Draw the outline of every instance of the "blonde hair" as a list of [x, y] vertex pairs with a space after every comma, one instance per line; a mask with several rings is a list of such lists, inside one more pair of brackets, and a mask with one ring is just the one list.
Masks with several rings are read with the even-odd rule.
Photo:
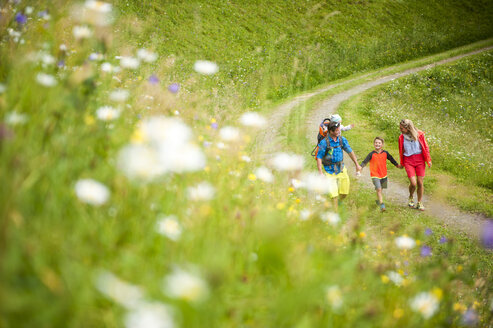
[[402, 121], [401, 119], [400, 125], [407, 129], [408, 131], [408, 133], [407, 134], [411, 136], [414, 141], [418, 140], [418, 131], [411, 120], [407, 119], [403, 119]]

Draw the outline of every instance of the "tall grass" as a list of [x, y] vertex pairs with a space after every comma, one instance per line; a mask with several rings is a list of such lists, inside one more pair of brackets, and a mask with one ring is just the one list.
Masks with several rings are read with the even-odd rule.
[[[263, 181], [256, 168], [267, 164], [248, 150], [256, 129], [241, 127], [238, 139], [224, 137], [223, 127], [235, 124], [239, 113], [336, 77], [473, 41], [491, 33], [486, 16], [491, 9], [488, 2], [477, 4], [482, 10], [468, 4], [430, 5], [432, 20], [427, 14], [398, 34], [430, 42], [412, 43], [412, 52], [397, 49], [395, 35], [383, 33], [375, 45], [366, 39], [381, 17], [394, 22], [386, 30], [397, 30], [403, 16], [414, 20], [426, 3], [400, 4], [363, 2], [300, 7], [296, 2], [272, 2], [245, 4], [115, 1], [117, 19], [113, 26], [90, 27], [93, 37], [75, 41], [72, 29], [81, 15], [71, 15], [73, 3], [10, 2], [2, 5], [0, 62], [0, 108], [2, 121], [0, 139], [0, 220], [0, 327], [136, 327], [147, 319], [147, 326], [163, 327], [272, 326], [392, 326], [396, 323], [409, 326], [459, 325], [468, 308], [481, 324], [490, 320], [491, 288], [491, 258], [481, 245], [441, 228], [426, 217], [396, 209], [396, 217], [382, 221], [369, 205], [365, 191], [341, 207], [340, 217], [331, 211], [330, 200], [299, 187], [300, 172], [273, 172], [275, 183]], [[130, 178], [121, 159], [124, 146], [163, 147], [157, 139], [187, 139], [176, 152], [193, 149], [204, 155], [207, 163], [184, 174], [186, 161], [196, 157], [175, 158], [177, 168], [155, 176], [152, 164], [137, 173], [141, 179]], [[159, 60], [149, 63], [141, 61], [139, 68], [126, 68], [116, 55], [136, 57], [136, 50], [144, 46], [158, 52]], [[427, 318], [409, 303], [423, 291], [440, 306]], [[219, 74], [203, 76], [192, 69], [196, 59], [214, 60], [219, 66]], [[141, 125], [156, 115], [179, 118], [181, 131], [174, 119], [151, 133]], [[80, 195], [79, 185], [88, 178], [102, 183], [102, 194]], [[408, 234], [419, 246], [405, 250], [395, 245], [395, 237]], [[129, 90], [129, 98], [121, 104], [111, 100], [111, 93], [117, 89]], [[120, 110], [120, 117], [99, 116], [101, 107], [110, 105]], [[430, 27], [446, 34], [438, 44], [426, 35]], [[464, 32], [456, 30], [458, 12], [463, 12]], [[433, 256], [420, 256], [421, 245], [432, 247]], [[172, 82], [179, 83], [179, 91], [167, 88]], [[207, 181], [215, 192], [210, 194], [202, 183]], [[378, 15], [368, 18], [362, 8]], [[298, 55], [299, 72], [292, 68]], [[122, 70], [108, 71], [106, 63]], [[27, 14], [26, 23], [16, 14]], [[383, 46], [393, 55], [380, 53]], [[166, 140], [174, 147], [179, 140]], [[165, 136], [173, 128], [177, 135]], [[50, 20], [42, 11], [49, 8]], [[424, 233], [429, 226], [434, 234]], [[442, 234], [449, 240], [440, 243]]]

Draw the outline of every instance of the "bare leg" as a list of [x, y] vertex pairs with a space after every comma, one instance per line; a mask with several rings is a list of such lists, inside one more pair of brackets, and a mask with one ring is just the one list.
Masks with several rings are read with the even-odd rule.
[[413, 198], [415, 190], [416, 190], [417, 183], [416, 180], [416, 176], [412, 176], [414, 177], [409, 177], [410, 184], [409, 185], [409, 197], [412, 198]]
[[421, 202], [424, 191], [424, 177], [418, 176], [417, 179], [417, 194], [418, 202]]
[[377, 189], [376, 190], [377, 195], [378, 199], [380, 205], [381, 204], [383, 203], [382, 190], [381, 188]]

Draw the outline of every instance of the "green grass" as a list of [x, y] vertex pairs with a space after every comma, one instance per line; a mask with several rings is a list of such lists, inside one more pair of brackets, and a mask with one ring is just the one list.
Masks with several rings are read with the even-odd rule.
[[[19, 5], [4, 4], [0, 23], [0, 82], [7, 88], [0, 96], [0, 182], [0, 327], [129, 327], [127, 319], [141, 307], [127, 303], [132, 297], [116, 297], [126, 289], [96, 282], [108, 271], [142, 292], [144, 301], [169, 307], [175, 327], [262, 326], [287, 327], [349, 326], [459, 326], [463, 308], [474, 308], [482, 325], [490, 320], [492, 266], [491, 254], [469, 238], [445, 229], [431, 219], [389, 204], [389, 215], [383, 216], [372, 207], [373, 193], [354, 184], [350, 198], [341, 207], [342, 222], [334, 227], [318, 219], [331, 210], [330, 201], [291, 186], [298, 173], [274, 172], [275, 183], [263, 183], [254, 174], [262, 155], [249, 152], [256, 131], [242, 128], [239, 142], [222, 142], [214, 125], [235, 125], [240, 112], [257, 109], [267, 114], [271, 105], [299, 92], [339, 79], [347, 84], [315, 98], [291, 115], [286, 124], [287, 142], [278, 149], [302, 151], [306, 142], [300, 122], [319, 99], [371, 76], [382, 74], [373, 70], [491, 37], [491, 3], [385, 2], [330, 3], [264, 2], [248, 3], [148, 1], [114, 1], [118, 19], [113, 26], [94, 29], [94, 37], [78, 43], [71, 34], [77, 17], [69, 16], [71, 3], [24, 1]], [[120, 150], [130, 142], [147, 142], [138, 123], [153, 115], [178, 116], [192, 131], [192, 141], [207, 158], [206, 168], [187, 173], [170, 173], [146, 183], [131, 180], [117, 166]], [[89, 53], [100, 52], [104, 61], [118, 66], [116, 55], [132, 56], [143, 46], [159, 53], [159, 61], [141, 64], [139, 69], [107, 74], [101, 71], [101, 62], [88, 60]], [[202, 302], [193, 300], [202, 293], [200, 287], [179, 299], [163, 289], [164, 280], [178, 267], [196, 275], [209, 291]], [[107, 202], [98, 207], [85, 203], [76, 195], [75, 186], [80, 179], [94, 179], [104, 184], [111, 194]], [[408, 304], [418, 293], [433, 290], [441, 297], [439, 310], [427, 321]], [[177, 242], [156, 232], [157, 220], [174, 214], [184, 231]], [[213, 184], [216, 192], [212, 200], [193, 201], [187, 190], [203, 181]], [[192, 70], [196, 59], [214, 60], [221, 68], [215, 76], [202, 76]], [[107, 123], [97, 119], [97, 108], [110, 104], [121, 109], [121, 117]], [[394, 238], [405, 234], [422, 243], [409, 252], [396, 248]], [[29, 58], [40, 49], [65, 63], [65, 69]], [[130, 98], [122, 105], [110, 103], [108, 94], [118, 87], [130, 91]], [[13, 20], [15, 14], [30, 5], [35, 11], [22, 29]], [[53, 87], [41, 87], [35, 80], [39, 72], [51, 73], [59, 83]], [[341, 292], [342, 306], [338, 309], [326, 292], [330, 285]], [[406, 279], [400, 288], [384, 279], [390, 270]], [[434, 256], [421, 258], [420, 245], [431, 246]], [[24, 43], [17, 43], [6, 28], [19, 30]], [[51, 21], [38, 20], [38, 11], [49, 9]], [[12, 123], [12, 112], [25, 115], [26, 122]], [[181, 84], [176, 95], [166, 89], [172, 81]], [[146, 81], [154, 73], [161, 81], [155, 86]], [[304, 211], [311, 211], [310, 219], [302, 220]], [[68, 47], [67, 55], [59, 49], [62, 43]], [[431, 237], [423, 234], [427, 227], [433, 230]], [[104, 287], [111, 289], [106, 294], [98, 290]], [[442, 234], [450, 240], [440, 244]], [[247, 154], [253, 161], [240, 159]]]

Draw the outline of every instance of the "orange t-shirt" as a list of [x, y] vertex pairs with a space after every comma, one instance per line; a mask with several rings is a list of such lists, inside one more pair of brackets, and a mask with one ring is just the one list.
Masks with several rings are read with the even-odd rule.
[[390, 160], [397, 168], [398, 164], [395, 160], [386, 150], [382, 150], [379, 154], [375, 151], [370, 152], [365, 159], [361, 164], [362, 168], [370, 161], [370, 173], [371, 177], [379, 178], [381, 179], [387, 177], [387, 165], [386, 160]]

